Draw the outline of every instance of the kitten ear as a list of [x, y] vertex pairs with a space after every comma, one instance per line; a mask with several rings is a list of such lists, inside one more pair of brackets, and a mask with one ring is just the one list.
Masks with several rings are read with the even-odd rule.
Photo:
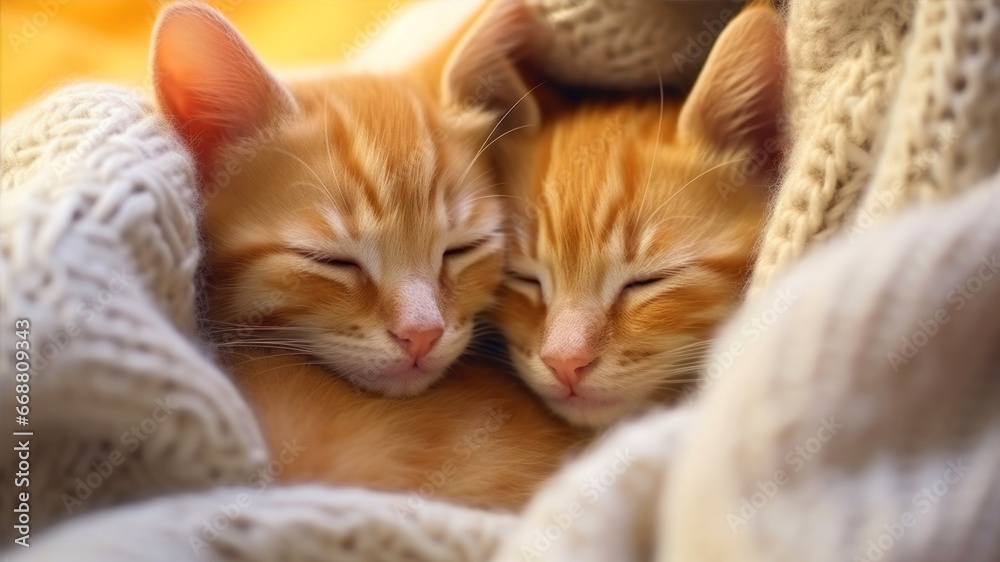
[[756, 3], [739, 13], [722, 32], [711, 52], [679, 116], [678, 133], [680, 137], [689, 139], [706, 138], [717, 145], [762, 147], [765, 142], [778, 142], [779, 129], [778, 122], [782, 114], [785, 53], [784, 28], [779, 16], [768, 3]]
[[530, 32], [531, 15], [523, 0], [494, 0], [460, 41], [445, 64], [442, 79], [441, 89], [444, 106], [461, 117], [481, 116], [484, 109], [491, 117], [489, 125], [491, 129], [498, 119], [502, 119], [501, 127], [496, 130], [497, 135], [515, 128], [537, 125], [540, 121], [540, 112], [537, 104], [515, 68], [513, 61], [516, 51], [528, 41]]
[[222, 15], [208, 6], [192, 3], [171, 4], [162, 11], [154, 28], [151, 57], [151, 71], [158, 104], [163, 112], [174, 119], [176, 128], [195, 155], [203, 177], [208, 175], [220, 146], [229, 141], [248, 135], [280, 114], [293, 110], [295, 105], [292, 97], [271, 75], [235, 29]]

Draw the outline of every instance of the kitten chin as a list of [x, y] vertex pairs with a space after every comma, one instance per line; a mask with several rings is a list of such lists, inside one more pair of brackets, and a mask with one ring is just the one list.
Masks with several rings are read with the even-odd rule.
[[612, 101], [587, 101], [550, 119], [528, 148], [513, 193], [506, 276], [492, 316], [508, 340], [512, 361], [522, 379], [557, 413], [574, 424], [602, 427], [647, 405], [675, 400], [697, 380], [715, 329], [737, 305], [752, 267], [756, 244], [764, 220], [767, 188], [776, 174], [783, 144], [778, 125], [781, 109], [783, 44], [780, 20], [768, 3], [755, 3], [737, 16], [721, 35], [690, 95], [683, 101], [642, 98]]
[[556, 399], [549, 397], [545, 397], [545, 402], [553, 411], [573, 424], [588, 427], [601, 427], [609, 425], [627, 415], [639, 410], [643, 403], [634, 399], [624, 398], [618, 396], [610, 398], [595, 397], [581, 394]]

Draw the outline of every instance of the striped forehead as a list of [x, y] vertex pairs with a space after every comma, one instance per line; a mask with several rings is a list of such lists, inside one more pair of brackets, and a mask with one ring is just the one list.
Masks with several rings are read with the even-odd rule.
[[369, 270], [388, 272], [431, 266], [444, 247], [502, 229], [502, 217], [495, 199], [490, 199], [484, 191], [494, 182], [479, 168], [469, 167], [476, 147], [465, 147], [451, 137], [438, 108], [410, 88], [398, 87], [374, 80], [333, 85], [323, 91], [301, 91], [303, 118], [287, 125], [279, 142], [269, 143], [277, 158], [266, 172], [272, 180], [290, 185], [287, 198], [301, 220], [293, 221], [300, 227], [288, 236], [300, 246], [345, 253], [363, 261]]
[[632, 210], [637, 192], [636, 158], [627, 147], [615, 146], [604, 147], [600, 154], [591, 154], [584, 143], [585, 139], [570, 138], [568, 133], [557, 131], [551, 143], [551, 150], [534, 199], [538, 207], [539, 226], [538, 235], [544, 244], [570, 250], [575, 247], [582, 251], [571, 252], [570, 260], [577, 255], [605, 247], [615, 235], [625, 241], [634, 234], [635, 214]]
[[629, 137], [601, 146], [599, 152], [588, 148], [594, 145], [583, 135], [556, 130], [542, 147], [538, 174], [529, 195], [530, 207], [525, 214], [530, 220], [518, 223], [515, 233], [519, 250], [535, 261], [546, 264], [556, 283], [582, 288], [586, 284], [593, 286], [609, 272], [635, 263], [640, 269], [687, 259], [705, 226], [702, 196], [690, 197], [705, 186], [683, 186], [698, 175], [702, 162], [690, 162], [687, 154], [661, 145], [654, 156], [651, 139]]
[[347, 222], [369, 223], [382, 220], [401, 221], [414, 229], [431, 223], [454, 227], [469, 219], [469, 199], [476, 177], [460, 182], [459, 156], [448, 142], [447, 131], [438, 115], [412, 90], [372, 82], [370, 91], [359, 97], [359, 89], [328, 91], [322, 103], [327, 171], [338, 187], [334, 200]]

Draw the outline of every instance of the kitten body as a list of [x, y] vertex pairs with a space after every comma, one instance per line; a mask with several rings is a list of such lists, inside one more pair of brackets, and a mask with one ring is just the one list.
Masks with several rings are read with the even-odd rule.
[[231, 369], [244, 392], [252, 399], [275, 459], [281, 461], [279, 482], [321, 482], [411, 493], [399, 512], [408, 516], [432, 498], [488, 508], [519, 510], [543, 481], [558, 468], [561, 460], [587, 443], [590, 434], [571, 428], [548, 411], [519, 381], [479, 363], [460, 363], [428, 392], [404, 400], [374, 396], [357, 390], [348, 382], [314, 365], [303, 363], [301, 356], [285, 356], [256, 348], [243, 355], [229, 355]]
[[778, 125], [781, 97], [781, 35], [777, 14], [768, 6], [757, 4], [737, 16], [721, 36], [687, 101], [657, 99], [592, 102], [550, 119], [527, 151], [514, 194], [506, 279], [494, 317], [508, 340], [511, 358], [522, 378], [560, 415], [579, 425], [603, 426], [650, 403], [663, 403], [695, 380], [713, 331], [737, 304], [751, 268], [765, 209], [765, 191], [774, 174], [781, 147]]

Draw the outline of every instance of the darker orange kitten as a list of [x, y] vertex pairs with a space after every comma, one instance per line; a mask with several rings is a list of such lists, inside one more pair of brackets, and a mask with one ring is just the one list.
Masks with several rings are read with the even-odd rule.
[[556, 412], [577, 425], [603, 426], [650, 403], [662, 402], [694, 379], [713, 331], [737, 303], [750, 270], [765, 210], [765, 188], [773, 177], [781, 145], [777, 124], [780, 117], [783, 45], [781, 23], [770, 5], [757, 4], [742, 12], [721, 35], [688, 99], [682, 102], [666, 100], [590, 102], [547, 123], [530, 149], [512, 204], [513, 226], [509, 240], [508, 272], [494, 316], [509, 342], [511, 359], [520, 375]]
[[[546, 411], [520, 382], [478, 365], [465, 365], [438, 381], [469, 344], [476, 314], [490, 306], [502, 274], [504, 240], [502, 207], [495, 195], [499, 152], [481, 150], [491, 137], [538, 121], [537, 109], [529, 98], [518, 103], [527, 91], [506, 58], [523, 30], [524, 12], [517, 2], [501, 1], [489, 5], [467, 32], [409, 71], [378, 74], [336, 70], [280, 81], [267, 70], [229, 23], [211, 9], [191, 3], [168, 6], [157, 23], [152, 58], [158, 101], [196, 157], [204, 192], [203, 234], [206, 247], [210, 317], [223, 344], [223, 357], [254, 407], [275, 454], [293, 439], [305, 450], [281, 473], [285, 481], [317, 481], [398, 490], [431, 488], [428, 495], [492, 507], [517, 507], [582, 436]], [[481, 76], [488, 76], [491, 89], [481, 89]]]

